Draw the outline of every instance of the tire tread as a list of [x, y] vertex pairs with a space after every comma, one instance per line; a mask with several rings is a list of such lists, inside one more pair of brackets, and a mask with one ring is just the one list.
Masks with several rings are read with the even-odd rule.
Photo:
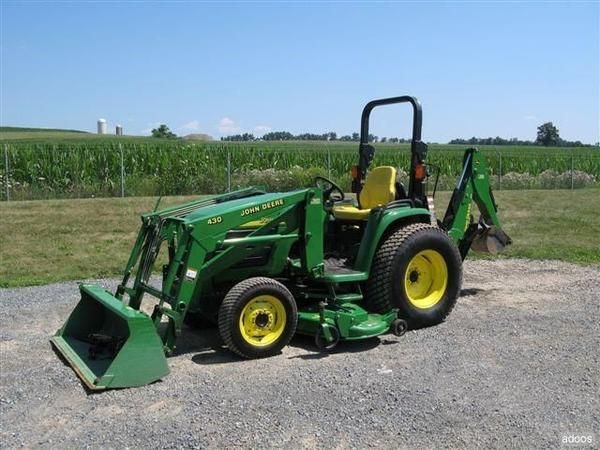
[[[272, 287], [283, 288], [292, 299], [293, 297], [287, 288], [279, 282], [273, 279], [265, 277], [254, 277], [242, 281], [234, 286], [226, 295], [219, 310], [218, 319], [218, 324], [219, 332], [226, 346], [232, 351], [240, 356], [247, 358], [268, 357], [277, 354], [283, 346], [287, 345], [294, 333], [290, 333], [288, 341], [264, 352], [259, 356], [247, 352], [238, 346], [234, 340], [233, 331], [231, 325], [235, 319], [236, 309], [239, 299], [243, 295], [251, 288]], [[297, 313], [294, 307], [294, 311], [297, 317]], [[294, 319], [293, 323], [296, 323]]]
[[[400, 228], [388, 235], [376, 252], [371, 268], [370, 276], [366, 286], [365, 305], [372, 311], [378, 313], [385, 313], [396, 307], [393, 300], [392, 285], [393, 284], [394, 260], [399, 248], [407, 243], [408, 240], [421, 233], [426, 232], [439, 233], [448, 239], [447, 233], [442, 229], [429, 223], [415, 223]], [[440, 321], [444, 321], [455, 305], [455, 301], [453, 301]], [[458, 280], [460, 285], [461, 279]]]

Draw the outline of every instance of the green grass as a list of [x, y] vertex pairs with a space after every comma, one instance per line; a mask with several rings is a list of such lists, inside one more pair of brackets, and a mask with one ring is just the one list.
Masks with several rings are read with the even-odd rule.
[[[137, 198], [32, 201], [0, 203], [0, 233], [3, 237], [0, 249], [0, 286], [24, 286], [66, 280], [112, 276], [120, 275], [138, 230], [140, 214], [153, 209], [156, 199], [149, 197]], [[514, 244], [503, 257], [517, 257], [537, 259], [554, 259], [585, 264], [600, 263], [600, 218], [600, 189], [584, 189], [575, 191], [506, 191], [495, 193], [506, 232], [512, 237]], [[436, 199], [438, 214], [443, 213], [450, 194], [443, 191]], [[170, 197], [163, 199], [162, 205], [176, 204], [191, 197]]]
[[[152, 211], [157, 198], [147, 198], [64, 200], [12, 202], [0, 202], [0, 233], [4, 236], [0, 249], [0, 286], [17, 286], [41, 284], [55, 281], [93, 277], [113, 276], [119, 274], [126, 261], [140, 225], [140, 213]], [[181, 197], [164, 198], [160, 205], [166, 206], [184, 201]]]
[[[575, 190], [548, 190], [502, 191], [494, 193], [503, 228], [513, 240], [513, 245], [501, 256], [536, 259], [551, 259], [583, 264], [600, 264], [600, 188]], [[449, 193], [443, 192], [436, 199], [437, 210], [444, 211], [449, 199]]]

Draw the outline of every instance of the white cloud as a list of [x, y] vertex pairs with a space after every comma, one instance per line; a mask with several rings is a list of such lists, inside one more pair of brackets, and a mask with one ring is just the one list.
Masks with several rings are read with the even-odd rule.
[[262, 135], [266, 133], [268, 133], [272, 131], [272, 127], [265, 125], [256, 125], [258, 126], [254, 127], [254, 133], [258, 135]]
[[235, 121], [228, 117], [223, 117], [219, 122], [218, 126], [217, 127], [220, 133], [225, 134], [235, 133], [240, 131], [240, 127], [235, 123]]
[[537, 118], [537, 117], [533, 115], [526, 115], [525, 117], [524, 115], [524, 120], [530, 121], [538, 119]]
[[141, 130], [140, 133], [143, 135], [150, 135], [152, 130], [153, 129], [158, 127], [159, 125], [160, 127], [161, 122], [151, 122], [153, 123], [148, 123], [146, 124], [147, 128]]
[[201, 126], [199, 121], [197, 120], [193, 120], [181, 126], [180, 129], [185, 130], [193, 131], [197, 131], [200, 130]]

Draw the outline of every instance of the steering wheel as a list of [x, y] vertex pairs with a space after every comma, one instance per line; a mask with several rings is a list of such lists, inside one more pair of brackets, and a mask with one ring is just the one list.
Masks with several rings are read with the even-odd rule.
[[[340, 186], [335, 183], [331, 180], [325, 177], [321, 176], [317, 176], [314, 178], [314, 182], [317, 187], [323, 190], [324, 197], [324, 201], [332, 203], [343, 201], [345, 197], [344, 193]], [[335, 193], [337, 195], [331, 195]]]

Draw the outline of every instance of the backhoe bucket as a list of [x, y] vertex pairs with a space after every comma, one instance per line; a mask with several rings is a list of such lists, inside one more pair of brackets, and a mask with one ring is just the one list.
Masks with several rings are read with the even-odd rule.
[[169, 373], [162, 342], [150, 317], [143, 313], [128, 306], [101, 287], [93, 285], [80, 285], [81, 299], [62, 328], [51, 338], [51, 342], [64, 357], [87, 386], [93, 390], [141, 386], [156, 381]]
[[512, 242], [506, 233], [499, 228], [492, 226], [486, 226], [479, 229], [476, 236], [472, 242], [471, 249], [475, 251], [484, 252], [494, 254], [501, 252], [508, 245]]

